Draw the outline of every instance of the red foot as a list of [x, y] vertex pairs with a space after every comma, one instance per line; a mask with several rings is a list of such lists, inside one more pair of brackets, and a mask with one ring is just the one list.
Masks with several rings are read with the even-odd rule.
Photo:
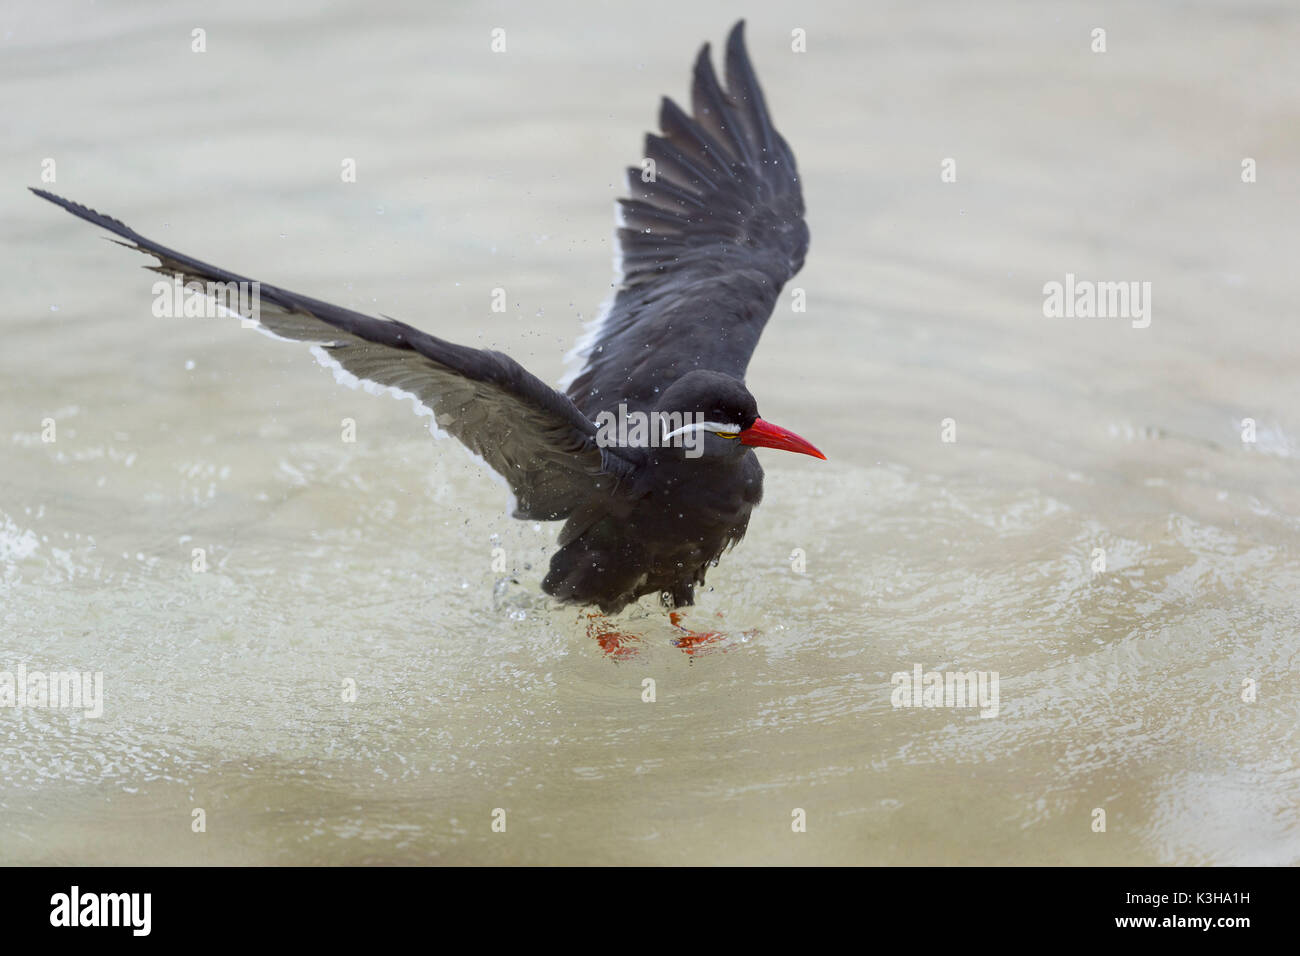
[[640, 639], [634, 635], [623, 634], [609, 629], [603, 615], [593, 613], [588, 614], [587, 635], [595, 640], [606, 655], [617, 660], [624, 660], [635, 656]]
[[717, 631], [699, 632], [693, 631], [685, 627], [682, 623], [682, 613], [673, 610], [669, 615], [670, 622], [675, 627], [684, 632], [684, 636], [674, 640], [673, 644], [687, 654], [692, 655], [711, 644], [725, 640], [726, 635]]

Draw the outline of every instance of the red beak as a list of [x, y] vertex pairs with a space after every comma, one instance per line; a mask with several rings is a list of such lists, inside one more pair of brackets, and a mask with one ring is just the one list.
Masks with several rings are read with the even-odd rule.
[[739, 441], [747, 446], [768, 447], [800, 453], [826, 460], [826, 456], [809, 442], [791, 431], [760, 419], [755, 420], [752, 426], [740, 432]]

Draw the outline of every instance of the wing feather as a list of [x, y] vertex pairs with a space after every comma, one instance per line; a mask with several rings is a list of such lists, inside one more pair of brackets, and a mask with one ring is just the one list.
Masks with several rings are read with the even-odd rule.
[[[508, 483], [515, 498], [515, 517], [534, 519], [562, 519], [593, 496], [612, 489], [633, 467], [613, 449], [597, 446], [595, 425], [567, 397], [539, 380], [506, 354], [453, 344], [399, 321], [373, 317], [259, 282], [255, 318], [262, 329], [277, 337], [314, 345], [318, 359], [355, 378], [411, 397], [433, 417], [438, 429], [455, 437]], [[247, 278], [167, 248], [140, 235], [120, 221], [47, 192], [33, 189], [36, 194], [128, 241], [120, 243], [158, 259], [151, 270], [205, 283], [252, 283]]]
[[566, 384], [569, 397], [590, 417], [623, 401], [632, 409], [652, 408], [656, 395], [687, 371], [700, 368], [723, 372], [743, 380], [751, 355], [784, 284], [801, 269], [809, 244], [801, 188], [793, 153], [774, 126], [745, 47], [742, 20], [729, 34], [725, 58], [726, 90], [719, 82], [706, 44], [694, 64], [691, 98], [693, 117], [668, 98], [663, 100], [659, 115], [661, 133], [646, 135], [645, 154], [654, 164], [652, 177], [633, 167], [626, 172], [630, 197], [620, 200], [619, 264], [616, 295], [574, 353], [584, 363]]

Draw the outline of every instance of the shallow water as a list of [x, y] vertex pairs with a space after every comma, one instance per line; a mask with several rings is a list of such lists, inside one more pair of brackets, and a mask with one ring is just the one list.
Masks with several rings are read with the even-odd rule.
[[[1295, 207], [1300, 187], [1298, 16], [1286, 3], [1158, 4], [1140, 10], [1006, 3], [938, 14], [908, 5], [673, 5], [649, 21], [633, 8], [507, 4], [432, 12], [415, 3], [376, 15], [357, 5], [93, 6], [46, 2], [5, 8], [0, 86], [4, 291], [0, 299], [0, 669], [102, 671], [104, 716], [0, 708], [0, 863], [638, 862], [643, 863], [1299, 863], [1300, 423], [1296, 419]], [[748, 379], [765, 416], [810, 437], [831, 460], [764, 454], [768, 492], [745, 541], [714, 570], [687, 625], [727, 635], [688, 654], [651, 600], [616, 623], [639, 638], [620, 659], [605, 656], [578, 610], [548, 603], [537, 589], [558, 527], [507, 520], [504, 492], [450, 441], [436, 445], [407, 405], [338, 387], [306, 351], [217, 320], [153, 319], [147, 258], [101, 242], [93, 228], [26, 194], [48, 156], [58, 165], [53, 189], [203, 259], [354, 308], [397, 316], [447, 338], [504, 349], [548, 381], [608, 290], [612, 201], [662, 93], [684, 96], [691, 56], [743, 14], [773, 112], [801, 162], [812, 233], [804, 314], [778, 308]], [[1151, 319], [1044, 319], [1042, 286], [1065, 277], [1152, 282]], [[1000, 712], [891, 706], [891, 675], [913, 669], [998, 671]], [[1089, 52], [1089, 31], [1107, 27], [1109, 53]], [[507, 54], [488, 52], [489, 30], [507, 29]], [[808, 53], [789, 51], [793, 26], [808, 30]], [[509, 313], [489, 311], [494, 287], [508, 289]], [[208, 53], [189, 51], [193, 27], [207, 29]], [[342, 158], [357, 159], [358, 182], [340, 183]], [[940, 182], [942, 158], [956, 158], [957, 183]], [[1241, 182], [1242, 157], [1257, 160], [1258, 182]]]

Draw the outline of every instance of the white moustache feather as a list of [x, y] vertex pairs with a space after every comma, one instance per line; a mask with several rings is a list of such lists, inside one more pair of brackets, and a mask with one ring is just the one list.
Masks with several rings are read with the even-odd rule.
[[662, 440], [667, 441], [679, 435], [701, 431], [720, 432], [739, 432], [743, 429], [738, 425], [726, 423], [706, 422], [702, 422], [682, 426], [664, 435]]

